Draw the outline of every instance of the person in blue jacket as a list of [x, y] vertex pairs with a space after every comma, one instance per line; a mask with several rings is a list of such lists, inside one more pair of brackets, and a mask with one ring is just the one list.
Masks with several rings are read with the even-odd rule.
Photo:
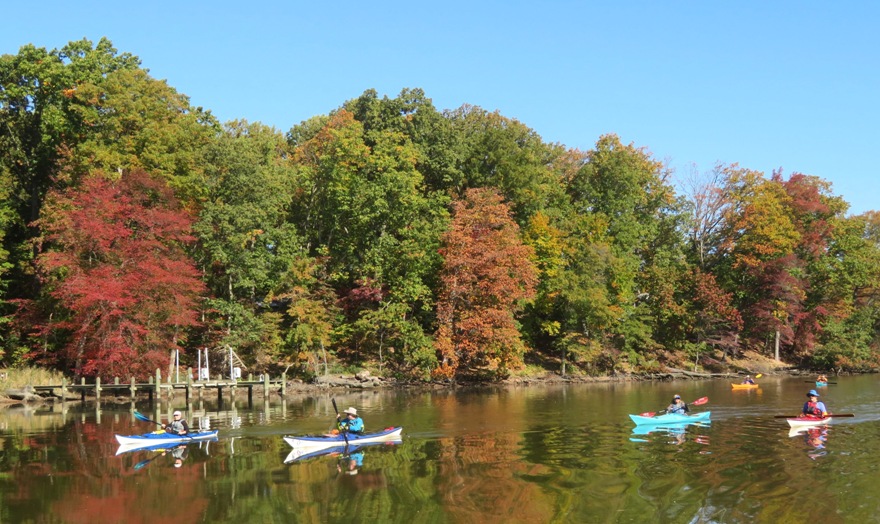
[[676, 394], [673, 398], [672, 403], [666, 408], [666, 412], [672, 414], [682, 414], [680, 415], [688, 414], [689, 410], [688, 405], [682, 401], [680, 395]]
[[349, 407], [342, 414], [337, 414], [337, 427], [340, 432], [346, 432], [352, 434], [362, 434], [364, 430], [364, 422], [362, 418], [357, 415], [357, 410], [353, 407]]
[[814, 390], [810, 390], [807, 394], [808, 400], [803, 407], [801, 417], [807, 417], [824, 418], [828, 416], [827, 409], [823, 402], [819, 401], [819, 394]]

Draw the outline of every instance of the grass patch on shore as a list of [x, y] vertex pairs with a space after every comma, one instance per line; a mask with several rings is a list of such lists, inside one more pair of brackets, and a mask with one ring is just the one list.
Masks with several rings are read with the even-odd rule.
[[24, 367], [20, 368], [14, 368], [0, 369], [0, 392], [10, 389], [21, 389], [26, 386], [49, 385], [61, 384], [63, 376], [61, 372], [33, 367]]

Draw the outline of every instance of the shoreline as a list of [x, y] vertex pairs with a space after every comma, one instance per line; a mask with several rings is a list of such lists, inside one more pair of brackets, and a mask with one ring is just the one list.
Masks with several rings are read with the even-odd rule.
[[[316, 395], [327, 393], [385, 390], [441, 390], [544, 386], [549, 385], [617, 383], [688, 380], [739, 379], [748, 374], [755, 375], [759, 373], [765, 376], [815, 376], [821, 372], [784, 366], [777, 369], [752, 372], [735, 371], [712, 373], [693, 372], [672, 368], [664, 372], [645, 374], [628, 374], [597, 376], [577, 375], [564, 376], [549, 372], [531, 375], [514, 376], [497, 382], [467, 382], [437, 381], [427, 382], [388, 380], [372, 376], [368, 373], [327, 375], [318, 378], [315, 382], [307, 383], [299, 379], [291, 379], [286, 382], [286, 398], [305, 395]], [[0, 394], [0, 409], [22, 406], [51, 405], [64, 402], [83, 403], [82, 396], [76, 395], [63, 400], [59, 396], [39, 395], [25, 388], [15, 394], [18, 398], [11, 398], [8, 391]], [[140, 397], [134, 401], [128, 396], [114, 396], [102, 395], [100, 402], [110, 404], [128, 404], [139, 401]], [[262, 388], [255, 388], [251, 395], [253, 401], [266, 399]], [[236, 388], [235, 401], [249, 398], [245, 388]], [[281, 389], [273, 386], [268, 395], [281, 397]], [[96, 402], [96, 396], [86, 394], [85, 403]], [[825, 372], [830, 376], [840, 376], [841, 374]]]

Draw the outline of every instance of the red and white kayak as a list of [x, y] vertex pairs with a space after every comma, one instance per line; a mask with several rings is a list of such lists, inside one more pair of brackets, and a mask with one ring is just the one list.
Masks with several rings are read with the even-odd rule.
[[832, 416], [822, 418], [816, 417], [804, 417], [786, 418], [787, 421], [792, 428], [824, 425], [831, 422], [833, 418]]

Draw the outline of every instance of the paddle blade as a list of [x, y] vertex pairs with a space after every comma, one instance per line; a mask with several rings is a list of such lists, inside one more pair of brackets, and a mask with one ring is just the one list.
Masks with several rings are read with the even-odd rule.
[[153, 421], [140, 413], [136, 411], [134, 413], [135, 418], [142, 421], [147, 422], [153, 422]]
[[646, 417], [653, 417], [655, 414], [655, 412], [643, 412], [645, 413], [640, 413], [639, 416]]
[[136, 464], [133, 469], [138, 470], [144, 467], [150, 463], [153, 459], [151, 457], [150, 459], [146, 459]]
[[689, 404], [691, 405], [700, 405], [704, 404], [708, 402], [708, 397], [703, 397], [696, 399]]
[[763, 375], [762, 373], [758, 373], [755, 377], [757, 379], [761, 378]]

